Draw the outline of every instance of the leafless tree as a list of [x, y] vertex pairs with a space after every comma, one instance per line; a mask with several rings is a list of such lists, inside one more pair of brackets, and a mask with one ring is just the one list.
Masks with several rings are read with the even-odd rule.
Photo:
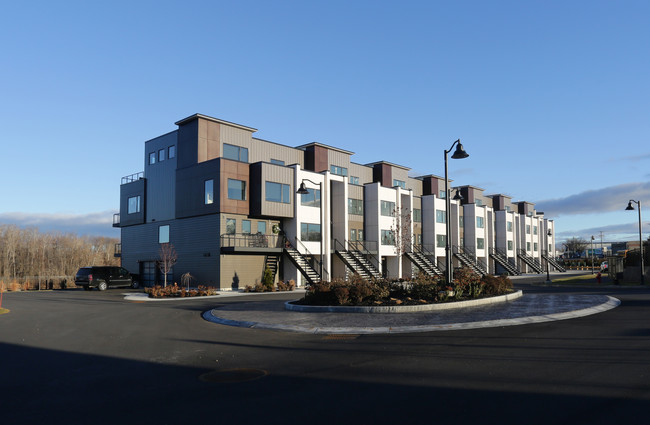
[[159, 255], [160, 259], [158, 263], [160, 269], [164, 276], [164, 288], [167, 284], [167, 278], [168, 274], [172, 269], [178, 258], [175, 249], [171, 243], [163, 243], [160, 248]]
[[411, 250], [412, 239], [411, 222], [411, 213], [408, 208], [404, 208], [396, 207], [393, 211], [393, 224], [391, 225], [390, 230], [394, 238], [395, 248], [395, 252], [398, 257]]

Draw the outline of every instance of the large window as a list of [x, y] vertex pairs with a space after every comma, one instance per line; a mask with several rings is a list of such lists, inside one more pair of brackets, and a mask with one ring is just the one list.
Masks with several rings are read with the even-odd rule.
[[265, 183], [266, 197], [266, 201], [283, 203], [288, 204], [291, 202], [290, 185], [273, 182], [267, 181]]
[[232, 179], [228, 179], [228, 198], [235, 200], [246, 200], [246, 182], [244, 181]]
[[381, 230], [381, 244], [384, 245], [395, 245], [395, 241], [394, 234], [391, 230]]
[[169, 243], [170, 239], [170, 226], [168, 225], [161, 225], [163, 226], [159, 226], [159, 243], [161, 244], [165, 243]]
[[483, 200], [481, 199], [475, 199], [475, 205], [478, 206], [483, 206]]
[[484, 249], [484, 238], [477, 238], [477, 249]]
[[301, 205], [305, 206], [316, 207], [320, 207], [321, 203], [321, 193], [320, 189], [307, 189], [308, 193], [306, 194], [301, 194]]
[[363, 201], [358, 199], [349, 198], [348, 201], [348, 213], [351, 214], [359, 215], [363, 215]]
[[393, 179], [393, 186], [402, 187], [400, 188], [406, 189], [406, 183], [407, 182], [396, 179]]
[[236, 232], [236, 219], [228, 218], [226, 220], [226, 234], [235, 234]]
[[223, 146], [223, 156], [224, 158], [242, 162], [248, 162], [248, 149], [244, 147], [237, 146], [224, 143]]
[[446, 212], [443, 210], [436, 210], [436, 222], [439, 223], [446, 223]]
[[332, 174], [343, 176], [347, 176], [348, 174], [348, 170], [347, 168], [333, 165], [331, 165], [330, 170]]
[[384, 216], [393, 217], [395, 214], [395, 204], [394, 202], [386, 201], [381, 201], [381, 215]]
[[320, 224], [305, 223], [301, 223], [301, 241], [321, 241], [321, 228]]
[[436, 246], [440, 248], [445, 248], [446, 246], [446, 235], [442, 235], [438, 234], [440, 235], [436, 235]]
[[140, 213], [141, 209], [141, 198], [138, 194], [138, 196], [128, 198], [128, 214]]
[[251, 232], [251, 221], [249, 220], [242, 220], [242, 233], [246, 234], [250, 234]]
[[413, 222], [422, 222], [422, 220], [421, 209], [413, 209]]
[[350, 176], [349, 181], [350, 184], [359, 185], [360, 185], [360, 182], [359, 177], [354, 176]]
[[213, 179], [209, 179], [204, 182], [204, 204], [206, 205], [213, 204], [214, 200], [214, 181]]
[[476, 224], [477, 228], [484, 228], [484, 217], [477, 216], [476, 219]]
[[508, 232], [512, 232], [513, 230], [513, 223], [510, 221], [508, 221], [507, 224], [507, 230]]
[[258, 221], [257, 226], [257, 232], [262, 234], [266, 234], [267, 224], [265, 221]]

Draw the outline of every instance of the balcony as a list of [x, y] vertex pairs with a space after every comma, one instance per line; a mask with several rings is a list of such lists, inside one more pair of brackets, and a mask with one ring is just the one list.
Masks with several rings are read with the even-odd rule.
[[122, 255], [122, 250], [121, 243], [116, 243], [114, 249], [114, 257], [121, 257]]
[[115, 213], [117, 214], [113, 214], [113, 222], [112, 226], [115, 227], [120, 227], [120, 213]]
[[281, 253], [285, 245], [285, 239], [283, 235], [267, 235], [259, 234], [225, 234], [221, 235], [221, 249], [222, 253], [263, 253], [276, 252]]
[[135, 173], [121, 178], [121, 185], [127, 184], [144, 178], [144, 173], [142, 170], [141, 172]]

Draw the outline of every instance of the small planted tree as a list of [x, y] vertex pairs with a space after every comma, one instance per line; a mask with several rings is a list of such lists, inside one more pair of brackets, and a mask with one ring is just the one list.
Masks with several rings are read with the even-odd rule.
[[270, 268], [266, 268], [264, 271], [262, 279], [262, 285], [264, 289], [264, 291], [273, 292], [274, 290], [273, 274]]
[[167, 285], [167, 277], [169, 273], [172, 269], [177, 260], [177, 254], [172, 244], [170, 243], [165, 243], [160, 246], [159, 255], [160, 259], [158, 263], [160, 269], [164, 276], [164, 287], [168, 286]]

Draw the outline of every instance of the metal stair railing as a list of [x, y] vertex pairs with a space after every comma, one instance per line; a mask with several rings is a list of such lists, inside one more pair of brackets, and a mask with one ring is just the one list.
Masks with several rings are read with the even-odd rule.
[[522, 249], [518, 249], [518, 256], [528, 265], [535, 271], [542, 274], [543, 270], [540, 263], [534, 258], [528, 255], [526, 251]]
[[476, 258], [474, 250], [471, 248], [463, 246], [459, 247], [454, 244], [453, 249], [454, 254], [462, 261], [464, 260], [467, 264], [465, 264], [482, 276], [487, 275], [487, 268], [482, 260]]
[[557, 270], [561, 272], [566, 272], [566, 268], [565, 268], [555, 260], [555, 259], [548, 255], [548, 251], [544, 250], [543, 252], [542, 250], [542, 257], [548, 262]]
[[[322, 276], [319, 275], [320, 279], [323, 280], [329, 281], [329, 273], [322, 263], [322, 260], [320, 261], [313, 255], [296, 235], [295, 239], [297, 243], [296, 250], [304, 256], [306, 254], [309, 257], [318, 264], [318, 271], [314, 268], [317, 272], [322, 269]], [[302, 254], [298, 248], [298, 244], [302, 250], [303, 250], [305, 254]], [[321, 253], [321, 257], [325, 254]]]
[[520, 275], [521, 273], [516, 266], [511, 263], [508, 259], [506, 252], [498, 248], [490, 248], [490, 255], [503, 267], [510, 273], [514, 275]]
[[426, 264], [432, 269], [434, 273], [440, 276], [444, 276], [443, 270], [439, 268], [437, 264], [428, 257], [436, 258], [435, 254], [430, 251], [423, 245], [414, 245], [414, 251], [418, 253], [423, 256], [426, 261]]

